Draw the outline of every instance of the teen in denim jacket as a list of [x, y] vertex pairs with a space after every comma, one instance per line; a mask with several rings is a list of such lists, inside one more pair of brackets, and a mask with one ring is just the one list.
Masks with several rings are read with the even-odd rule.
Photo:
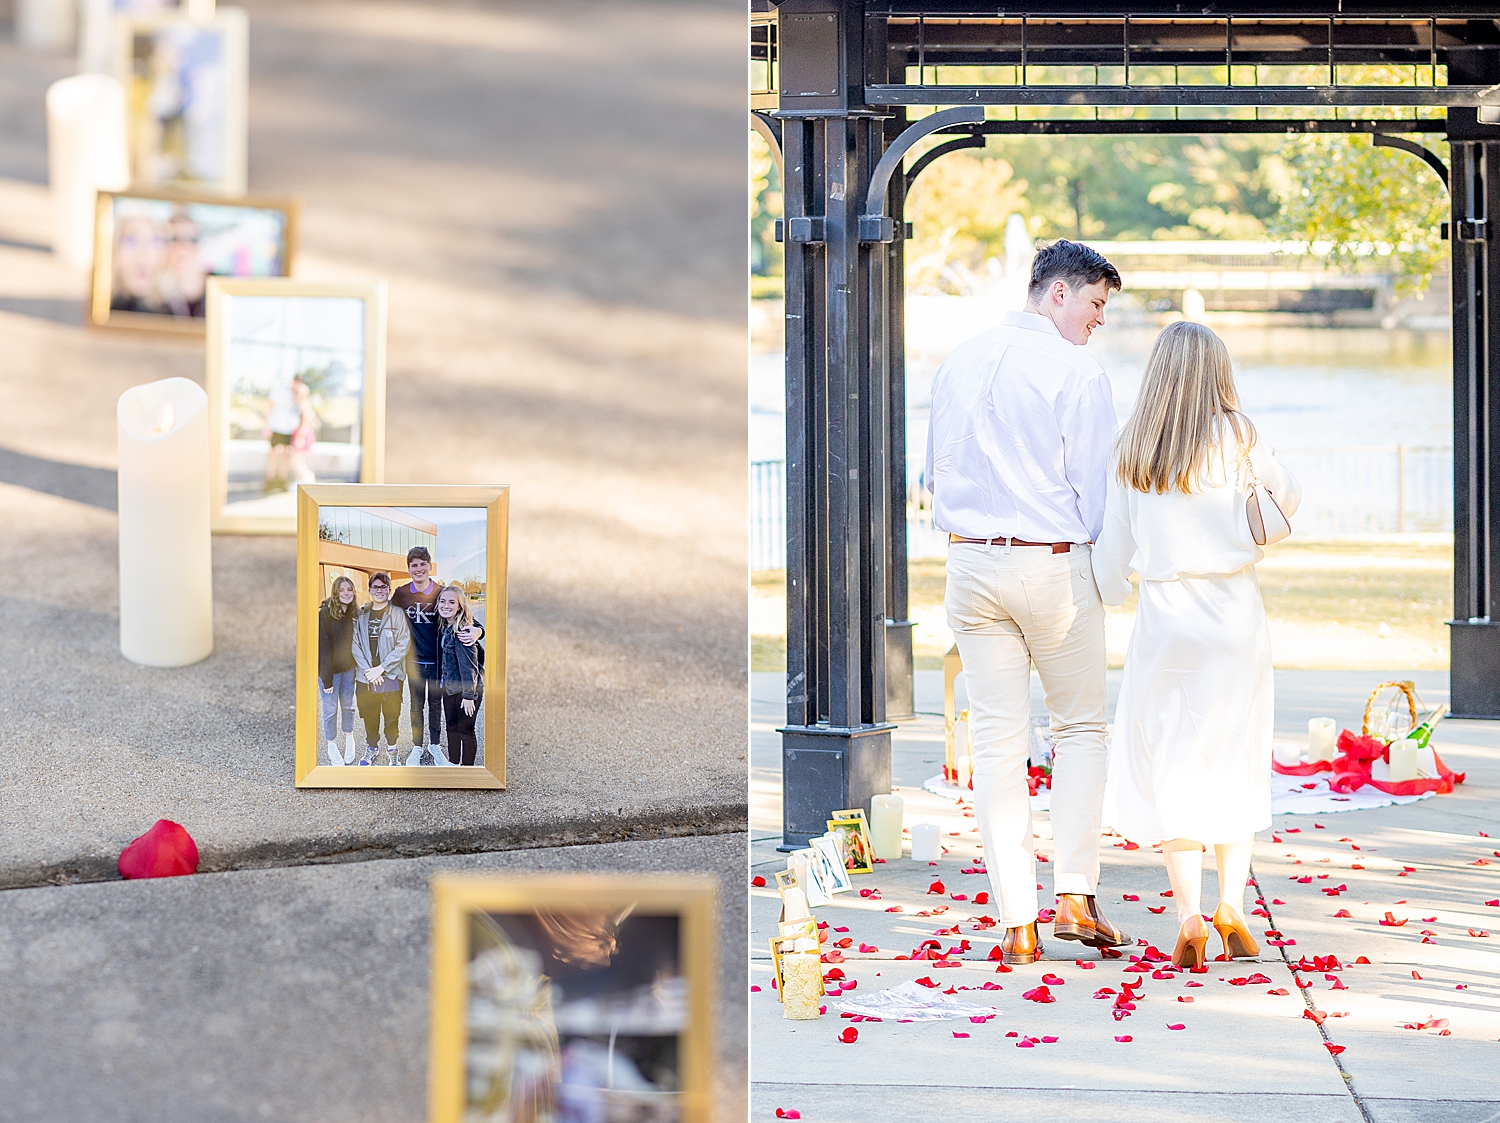
[[438, 597], [440, 681], [448, 739], [448, 757], [451, 764], [472, 765], [476, 763], [477, 749], [475, 722], [483, 689], [479, 649], [462, 643], [459, 633], [474, 622], [466, 594], [460, 585], [453, 583], [446, 586]]

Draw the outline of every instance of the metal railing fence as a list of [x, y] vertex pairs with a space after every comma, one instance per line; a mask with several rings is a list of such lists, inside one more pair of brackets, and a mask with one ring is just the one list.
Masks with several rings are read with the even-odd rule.
[[[1278, 457], [1297, 477], [1304, 491], [1301, 506], [1292, 522], [1296, 537], [1325, 540], [1366, 535], [1453, 531], [1453, 451], [1450, 446], [1404, 445], [1278, 449]], [[751, 464], [751, 569], [772, 569], [785, 567], [786, 535], [786, 489], [784, 461], [758, 461]], [[932, 526], [930, 496], [920, 480], [920, 463], [908, 461], [908, 553], [911, 558], [943, 557], [946, 553], [946, 536]]]

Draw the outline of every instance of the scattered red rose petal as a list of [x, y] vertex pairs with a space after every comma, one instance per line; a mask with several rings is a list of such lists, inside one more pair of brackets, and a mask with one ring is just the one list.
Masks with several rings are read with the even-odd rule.
[[776, 1118], [783, 1119], [799, 1120], [802, 1118], [799, 1110], [795, 1109], [784, 1109], [777, 1107], [775, 1114]]
[[1486, 930], [1478, 930], [1470, 928], [1472, 929], [1467, 929], [1469, 936], [1479, 938], [1487, 938], [1491, 934]]
[[848, 1026], [838, 1036], [839, 1040], [844, 1043], [854, 1043], [858, 1038], [858, 1030], [853, 1026]]
[[990, 900], [989, 894], [983, 891], [976, 894], [973, 899], [975, 904], [981, 905], [988, 904]]
[[1057, 986], [1064, 985], [1064, 981], [1061, 977], [1051, 973], [1043, 974], [1041, 979], [1042, 983], [1051, 986]]
[[879, 950], [878, 946], [861, 943], [858, 947], [859, 952], [863, 954], [872, 954], [878, 952]]
[[1202, 987], [1204, 984], [1194, 981], [1187, 981], [1182, 984], [1186, 987]]
[[951, 899], [955, 901], [967, 901], [967, 895], [961, 893], [951, 894]]
[[1122, 899], [1127, 902], [1140, 900], [1139, 896], [1135, 894], [1122, 894]]
[[1422, 977], [1417, 970], [1412, 970], [1411, 974], [1413, 979], [1421, 981]]
[[1370, 965], [1371, 961], [1365, 956], [1361, 955], [1354, 960], [1354, 965]]
[[1165, 912], [1166, 906], [1148, 906], [1148, 912], [1155, 914], [1160, 914]]
[[[764, 876], [758, 875], [751, 879], [751, 885], [755, 887], [765, 887], [767, 883]], [[780, 1110], [778, 1109], [778, 1114]]]
[[1044, 1036], [1040, 1039], [1042, 1043], [1047, 1043], [1049, 1044], [1059, 1042], [1059, 1036]]
[[1133, 1042], [1133, 1037], [1130, 1035], [1118, 1035], [1114, 1037], [1115, 1042], [1125, 1043]]
[[915, 980], [915, 982], [919, 985], [930, 988], [937, 988], [938, 984], [929, 977], [922, 977]]
[[1334, 915], [1335, 918], [1352, 918], [1352, 913], [1346, 909], [1339, 909]]
[[927, 894], [936, 894], [940, 895], [946, 893], [946, 888], [944, 884], [941, 880], [936, 880], [928, 887]]
[[195, 873], [200, 863], [197, 846], [187, 830], [173, 821], [160, 818], [150, 829], [127, 845], [119, 857], [117, 867], [122, 877], [128, 879], [140, 879], [183, 876]]
[[1039, 1003], [1054, 1003], [1056, 999], [1047, 985], [1042, 985], [1023, 992], [1022, 998]]
[[1283, 996], [1287, 996], [1290, 992], [1285, 988], [1272, 988], [1267, 991], [1268, 995]]
[[955, 1031], [951, 1034], [955, 1038], [969, 1038], [970, 1034], [967, 1032], [962, 1032]]

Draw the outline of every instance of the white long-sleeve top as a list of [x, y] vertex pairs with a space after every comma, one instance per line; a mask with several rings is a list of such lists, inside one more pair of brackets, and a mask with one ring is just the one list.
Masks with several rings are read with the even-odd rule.
[[1010, 312], [1000, 325], [959, 345], [939, 368], [933, 383], [925, 477], [934, 495], [934, 524], [941, 530], [972, 539], [1006, 537], [1035, 542], [1087, 542], [1095, 539], [1103, 525], [1107, 468], [1117, 426], [1110, 380], [1098, 362], [1062, 337], [1050, 319], [1034, 313]]
[[[1183, 577], [1233, 574], [1265, 558], [1264, 552], [1253, 540], [1245, 511], [1250, 482], [1232, 434], [1210, 458], [1208, 475], [1191, 494], [1173, 490], [1162, 494], [1138, 491], [1121, 483], [1111, 463], [1104, 526], [1092, 552], [1092, 566], [1101, 598], [1108, 605], [1122, 604], [1131, 594], [1129, 579], [1132, 570], [1148, 581], [1171, 581]], [[1261, 485], [1269, 491], [1289, 520], [1300, 505], [1301, 487], [1293, 475], [1276, 460], [1273, 450], [1259, 442], [1250, 449], [1249, 458]]]

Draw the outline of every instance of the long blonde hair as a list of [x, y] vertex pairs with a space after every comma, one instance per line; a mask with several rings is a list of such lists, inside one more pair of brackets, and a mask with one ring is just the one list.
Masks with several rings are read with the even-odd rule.
[[473, 624], [473, 614], [466, 594], [461, 584], [454, 582], [450, 582], [438, 593], [438, 598], [451, 591], [456, 594], [458, 610], [451, 625], [440, 616], [440, 627], [444, 628], [451, 627], [457, 629], [468, 627]]
[[[357, 588], [353, 580], [346, 575], [340, 575], [334, 579], [330, 589], [330, 594], [324, 603], [331, 617], [336, 620], [341, 620], [346, 615], [352, 615], [359, 610]], [[351, 590], [355, 592], [355, 597], [347, 606], [340, 600], [339, 593], [341, 584], [348, 584]]]
[[1227, 434], [1223, 427], [1227, 423], [1242, 451], [1256, 443], [1255, 427], [1240, 411], [1228, 350], [1218, 336], [1202, 325], [1186, 321], [1172, 324], [1161, 332], [1152, 350], [1135, 408], [1117, 443], [1117, 473], [1121, 482], [1137, 491], [1161, 493], [1174, 490], [1190, 494], [1208, 472], [1210, 456]]

